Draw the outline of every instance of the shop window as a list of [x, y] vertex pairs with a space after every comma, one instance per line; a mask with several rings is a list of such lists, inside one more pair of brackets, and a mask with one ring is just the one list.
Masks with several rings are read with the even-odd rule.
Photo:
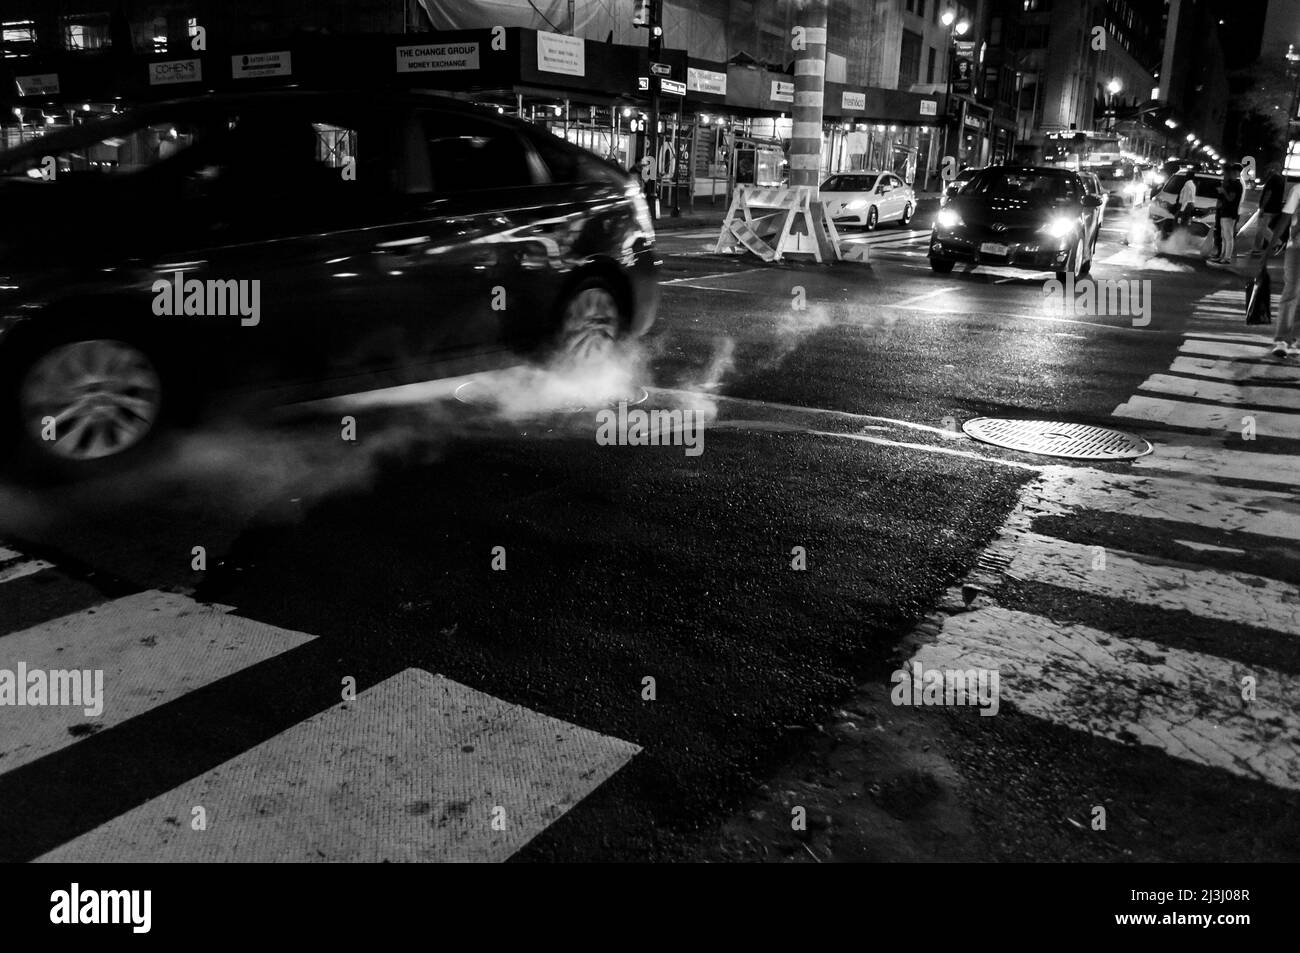
[[3, 32], [3, 36], [6, 59], [34, 54], [36, 46], [36, 31], [34, 21], [30, 20], [16, 20], [0, 22], [0, 28]]
[[110, 47], [112, 42], [110, 16], [107, 12], [60, 17], [60, 25], [62, 44], [65, 49], [79, 51], [96, 50]]

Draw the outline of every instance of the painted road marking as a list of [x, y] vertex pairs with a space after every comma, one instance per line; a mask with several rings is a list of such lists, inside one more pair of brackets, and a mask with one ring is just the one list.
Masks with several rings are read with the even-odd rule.
[[6, 583], [21, 578], [52, 568], [53, 564], [37, 559], [20, 559], [16, 561], [11, 561], [0, 565], [0, 584]]
[[1243, 431], [1245, 417], [1254, 417], [1256, 435], [1300, 439], [1300, 416], [1275, 412], [1250, 410], [1139, 396], [1134, 396], [1113, 411], [1112, 416], [1158, 423], [1164, 425], [1198, 429], [1218, 430], [1239, 433]]
[[1164, 374], [1154, 374], [1139, 386], [1140, 390], [1181, 397], [1212, 401], [1220, 404], [1266, 406], [1300, 410], [1300, 389], [1245, 386], [1203, 381]]
[[1019, 580], [1038, 582], [1080, 592], [1173, 611], [1185, 611], [1202, 618], [1244, 624], [1300, 636], [1300, 589], [1257, 575], [1233, 571], [1212, 571], [1113, 549], [1105, 549], [1105, 569], [1093, 569], [1098, 547], [1070, 542], [1028, 531], [998, 540], [988, 550], [1009, 561], [1006, 575]]
[[[1300, 736], [1300, 720], [1293, 706], [1300, 693], [1300, 678], [1138, 639], [1121, 638], [1083, 625], [1060, 623], [1029, 613], [991, 607], [949, 616], [935, 641], [922, 646], [914, 659], [927, 669], [990, 669], [999, 671], [999, 697], [1020, 711], [1048, 722], [1116, 741], [1153, 747], [1181, 760], [1216, 768], [1291, 790], [1300, 790], [1300, 759], [1294, 755], [1294, 739]], [[1246, 703], [1242, 697], [1242, 678], [1248, 675], [1255, 679], [1256, 700]]]
[[179, 594], [145, 591], [0, 637], [0, 668], [15, 672], [21, 662], [29, 670], [102, 670], [103, 711], [98, 717], [87, 716], [82, 707], [40, 706], [6, 706], [3, 710], [5, 729], [0, 735], [0, 774], [75, 743], [86, 728], [109, 728], [311, 640], [309, 636], [229, 614], [229, 607], [202, 604]]
[[1196, 354], [1227, 358], [1262, 358], [1267, 357], [1269, 344], [1260, 337], [1257, 344], [1231, 343], [1192, 339], [1186, 340], [1179, 349], [1181, 354]]
[[957, 287], [946, 287], [911, 297], [895, 303], [886, 304], [885, 307], [902, 308], [909, 308], [914, 304], [957, 291]]
[[1046, 473], [1036, 508], [1048, 513], [1063, 515], [1075, 510], [1084, 509], [1129, 516], [1178, 522], [1224, 532], [1243, 532], [1290, 540], [1300, 539], [1300, 496], [1288, 493], [1204, 485], [1162, 477], [1069, 468], [1054, 468]]
[[[39, 858], [55, 862], [257, 862], [504, 861], [632, 759], [641, 748], [500, 700], [438, 675], [409, 668], [360, 694], [353, 703], [336, 706]], [[190, 830], [193, 807], [206, 809], [208, 829]]]
[[1175, 360], [1169, 371], [1176, 374], [1193, 375], [1233, 381], [1262, 380], [1300, 383], [1300, 366], [1276, 364], [1256, 364], [1225, 361], [1208, 358], [1179, 356]]
[[10, 549], [0, 544], [0, 563], [2, 563], [21, 558], [24, 554], [15, 550]]
[[1134, 469], [1151, 469], [1195, 476], [1271, 483], [1295, 488], [1300, 472], [1300, 457], [1292, 455], [1254, 453], [1242, 451], [1229, 451], [1219, 447], [1168, 443], [1156, 443], [1154, 453], [1131, 462]]

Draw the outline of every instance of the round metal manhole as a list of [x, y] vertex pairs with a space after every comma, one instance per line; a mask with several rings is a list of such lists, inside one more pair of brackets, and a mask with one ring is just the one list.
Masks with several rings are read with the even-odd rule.
[[1080, 424], [1040, 420], [1020, 420], [980, 417], [963, 423], [963, 431], [975, 440], [1010, 449], [1062, 458], [1092, 460], [1125, 460], [1138, 458], [1152, 452], [1152, 445], [1143, 438], [1120, 431]]
[[564, 392], [550, 393], [539, 387], [535, 393], [528, 390], [504, 390], [495, 388], [488, 382], [475, 378], [458, 386], [452, 395], [459, 402], [467, 405], [508, 410], [519, 416], [565, 413], [578, 414], [594, 406], [617, 406], [621, 401], [630, 406], [643, 403], [649, 399], [647, 388], [636, 386], [627, 394], [616, 393], [593, 400], [588, 399], [590, 395], [578, 396], [576, 387], [572, 395]]

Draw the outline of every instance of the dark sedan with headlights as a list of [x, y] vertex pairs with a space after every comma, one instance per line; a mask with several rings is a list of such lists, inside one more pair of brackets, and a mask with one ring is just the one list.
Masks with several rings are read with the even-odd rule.
[[1067, 274], [1083, 276], [1090, 270], [1097, 234], [1090, 226], [1102, 199], [1089, 193], [1079, 175], [1069, 170], [1049, 167], [993, 166], [981, 171], [937, 213], [930, 241], [929, 258], [933, 271], [949, 274], [956, 264], [994, 265], [1053, 272], [1063, 281]]
[[598, 358], [651, 326], [658, 297], [653, 227], [642, 194], [621, 169], [542, 130], [456, 101], [431, 95], [283, 91], [162, 103], [80, 125], [0, 154], [0, 421], [7, 446], [24, 461], [74, 473], [85, 473], [137, 451], [166, 423], [191, 416], [214, 394], [261, 395], [280, 401], [335, 395], [473, 370], [526, 356]]

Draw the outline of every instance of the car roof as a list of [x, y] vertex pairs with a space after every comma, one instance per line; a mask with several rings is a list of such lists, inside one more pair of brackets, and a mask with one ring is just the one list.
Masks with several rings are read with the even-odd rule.
[[522, 121], [465, 101], [420, 90], [280, 89], [231, 93], [209, 94], [144, 103], [129, 107], [119, 115], [95, 121], [95, 125], [82, 125], [63, 129], [0, 152], [5, 160], [19, 159], [30, 154], [43, 154], [53, 148], [57, 149], [65, 139], [79, 139], [89, 130], [103, 130], [107, 133], [156, 116], [162, 118], [174, 116], [178, 108], [199, 111], [216, 111], [255, 106], [259, 108], [294, 107], [316, 103], [328, 103], [372, 112], [386, 105], [420, 105], [455, 112], [535, 131], [536, 127]]

